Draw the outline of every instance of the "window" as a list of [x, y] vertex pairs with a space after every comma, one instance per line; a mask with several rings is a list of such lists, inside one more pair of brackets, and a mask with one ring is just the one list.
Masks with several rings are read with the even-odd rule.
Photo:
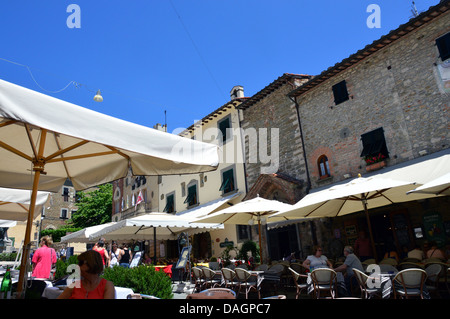
[[163, 211], [163, 212], [170, 213], [174, 213], [175, 211], [175, 207], [174, 194], [172, 193], [173, 194], [168, 194], [166, 197], [166, 205]]
[[444, 61], [450, 58], [450, 32], [445, 35], [437, 39], [436, 38], [436, 43], [440, 56], [441, 60]]
[[222, 134], [222, 142], [226, 142], [227, 140], [227, 129], [232, 127], [231, 126], [230, 118], [229, 116], [218, 122], [218, 127], [220, 131]]
[[346, 81], [344, 80], [334, 85], [332, 88], [334, 96], [335, 105], [337, 105], [348, 100], [349, 99], [349, 95], [347, 90]]
[[60, 212], [60, 219], [67, 219], [68, 217], [68, 209], [62, 208]]
[[323, 155], [319, 157], [318, 161], [319, 175], [321, 179], [324, 178], [329, 177], [331, 176], [329, 166], [328, 158], [324, 155]]
[[377, 156], [381, 154], [384, 158], [389, 158], [389, 153], [387, 149], [383, 128], [379, 128], [372, 131], [361, 135], [361, 138], [363, 146], [363, 150], [360, 156], [366, 158], [372, 156]]
[[222, 183], [219, 190], [223, 192], [223, 194], [225, 194], [234, 191], [236, 188], [234, 174], [234, 169], [232, 168], [222, 172]]
[[198, 204], [197, 193], [197, 186], [198, 185], [194, 184], [188, 187], [188, 194], [185, 201], [183, 202], [188, 204], [188, 207], [191, 206]]
[[237, 225], [237, 236], [238, 241], [248, 240], [251, 239], [251, 227], [246, 225]]
[[67, 187], [63, 187], [62, 194], [62, 195], [64, 198], [64, 202], [69, 202], [69, 188]]

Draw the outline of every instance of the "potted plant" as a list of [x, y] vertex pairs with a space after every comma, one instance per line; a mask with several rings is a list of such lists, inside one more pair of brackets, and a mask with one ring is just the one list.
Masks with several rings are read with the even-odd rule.
[[379, 169], [386, 166], [386, 161], [385, 163], [386, 157], [384, 154], [380, 153], [379, 154], [373, 155], [366, 155], [364, 159], [366, 163], [366, 169], [367, 171], [371, 171]]

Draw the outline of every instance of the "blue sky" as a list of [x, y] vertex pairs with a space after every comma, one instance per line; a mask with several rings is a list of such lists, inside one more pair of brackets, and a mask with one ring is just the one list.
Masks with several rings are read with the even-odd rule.
[[[245, 96], [253, 95], [284, 73], [291, 73], [316, 75], [404, 23], [412, 17], [410, 0], [326, 0], [322, 1], [300, 0], [108, 0], [16, 0], [0, 2], [0, 78], [90, 109], [146, 126], [165, 122], [164, 111], [167, 111], [168, 132], [187, 127], [227, 102], [233, 85], [244, 85]], [[366, 10], [371, 3], [380, 6], [381, 28], [369, 28], [366, 22], [371, 13]], [[66, 19], [72, 14], [66, 10], [71, 3], [80, 7], [80, 28], [68, 28]], [[415, 0], [417, 9], [423, 12], [440, 0]], [[102, 103], [93, 102], [96, 89], [101, 89], [104, 99]], [[70, 85], [63, 91], [71, 80], [82, 85]], [[17, 65], [4, 60], [15, 61]]]

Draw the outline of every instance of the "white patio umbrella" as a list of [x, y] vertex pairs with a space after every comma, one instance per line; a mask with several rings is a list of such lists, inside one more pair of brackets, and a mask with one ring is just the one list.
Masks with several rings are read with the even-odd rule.
[[156, 240], [163, 240], [176, 239], [183, 231], [191, 235], [216, 229], [223, 229], [222, 225], [215, 224], [195, 223], [191, 223], [192, 220], [184, 218], [181, 216], [165, 213], [151, 213], [128, 219], [122, 220], [108, 227], [102, 229], [90, 235], [90, 240], [95, 240], [102, 237], [106, 240], [145, 240], [153, 237], [154, 245], [154, 259], [156, 262]]
[[115, 222], [111, 222], [103, 224], [89, 227], [87, 227], [82, 229], [78, 231], [72, 233], [65, 236], [61, 237], [61, 242], [69, 242], [86, 243], [93, 242], [93, 240], [90, 240], [90, 235], [102, 229], [110, 226], [115, 224]]
[[[28, 218], [30, 206], [31, 192], [30, 190], [14, 189], [4, 188], [0, 187], [0, 217], [1, 219], [17, 221], [26, 221]], [[48, 200], [50, 193], [40, 191], [37, 193], [34, 214], [32, 217], [33, 219], [37, 217]]]
[[[262, 198], [258, 196], [258, 197], [249, 200], [243, 201], [237, 204], [227, 208], [207, 215], [196, 220], [196, 223], [201, 223], [206, 222], [213, 223], [245, 225], [254, 223], [256, 221], [258, 224], [260, 255], [262, 261], [261, 234], [261, 223], [262, 219], [266, 218], [278, 212], [290, 209], [292, 209], [292, 205], [280, 202], [276, 200], [270, 200]], [[278, 218], [274, 218], [274, 220], [287, 220], [283, 215]]]
[[365, 211], [367, 221], [374, 254], [376, 259], [376, 253], [368, 210], [374, 208], [402, 202], [421, 199], [427, 196], [413, 194], [408, 196], [406, 193], [415, 187], [415, 183], [394, 180], [377, 176], [367, 178], [360, 177], [352, 180], [344, 184], [334, 186], [324, 190], [313, 193], [307, 195], [297, 203], [293, 205], [292, 209], [274, 214], [273, 218], [283, 217], [292, 219], [306, 217], [314, 217], [318, 218], [325, 217], [335, 217], [361, 211]]
[[[56, 191], [68, 177], [77, 191], [125, 177], [130, 165], [134, 175], [161, 175], [202, 172], [216, 169], [219, 161], [217, 146], [188, 139], [131, 123], [115, 118], [0, 80], [0, 156], [1, 160], [0, 173], [0, 187], [32, 189], [29, 215], [25, 237], [21, 268], [24, 270], [28, 259], [32, 217], [35, 208], [37, 190]], [[22, 294], [23, 287], [24, 271], [20, 271], [18, 290]]]
[[422, 194], [445, 195], [450, 195], [450, 173], [446, 173], [448, 174], [442, 175], [442, 176], [422, 185], [413, 190], [409, 191], [408, 194], [418, 193]]
[[105, 240], [142, 240], [152, 238], [156, 233], [156, 238], [160, 240], [176, 239], [181, 232], [189, 232], [189, 234], [194, 234], [208, 231], [214, 229], [223, 229], [222, 225], [210, 223], [209, 224], [201, 223], [191, 223], [191, 220], [186, 219], [181, 216], [165, 213], [151, 213], [143, 215], [119, 221], [109, 226], [99, 230], [93, 233], [89, 236], [90, 240], [95, 240], [99, 238], [105, 238]]

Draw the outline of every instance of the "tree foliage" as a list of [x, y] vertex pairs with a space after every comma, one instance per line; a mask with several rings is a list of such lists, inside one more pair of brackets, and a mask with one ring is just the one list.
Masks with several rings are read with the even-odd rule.
[[106, 223], [111, 221], [112, 209], [112, 184], [99, 185], [96, 190], [85, 192], [77, 192], [77, 202], [76, 204], [78, 208], [76, 212], [72, 215], [72, 219], [69, 223], [71, 227], [76, 227], [85, 228]]

